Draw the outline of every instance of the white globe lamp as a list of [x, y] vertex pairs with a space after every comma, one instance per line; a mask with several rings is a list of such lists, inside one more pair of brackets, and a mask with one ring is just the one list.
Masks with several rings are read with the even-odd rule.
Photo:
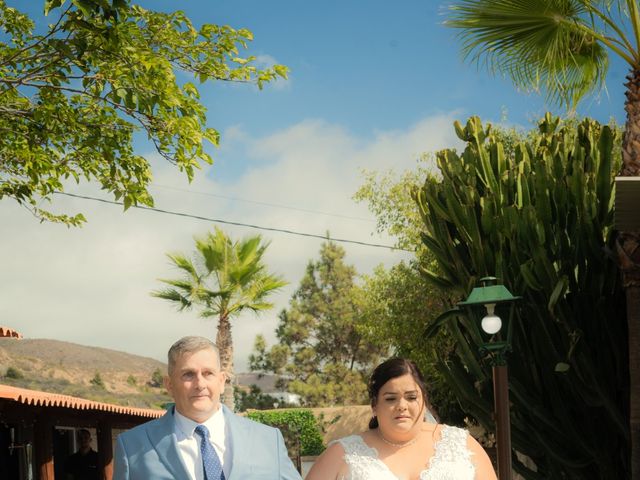
[[499, 316], [495, 315], [494, 311], [495, 307], [495, 304], [487, 304], [486, 307], [487, 311], [487, 315], [482, 318], [481, 325], [482, 329], [485, 333], [490, 334], [495, 334], [501, 330], [502, 322]]

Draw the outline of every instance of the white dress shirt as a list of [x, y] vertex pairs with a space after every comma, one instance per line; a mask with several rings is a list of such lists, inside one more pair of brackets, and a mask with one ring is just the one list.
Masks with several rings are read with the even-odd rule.
[[[188, 472], [191, 480], [204, 480], [203, 462], [200, 447], [200, 435], [195, 434], [195, 428], [200, 424], [184, 416], [176, 410], [174, 412], [174, 427], [177, 439], [178, 449], [179, 453]], [[206, 426], [209, 432], [209, 440], [216, 452], [221, 462], [226, 479], [228, 478], [231, 464], [231, 448], [228, 448], [227, 443], [229, 436], [221, 407], [209, 419], [201, 424]]]

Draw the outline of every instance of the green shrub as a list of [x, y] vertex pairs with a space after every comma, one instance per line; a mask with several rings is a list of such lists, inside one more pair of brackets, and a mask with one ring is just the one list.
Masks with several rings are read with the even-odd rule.
[[152, 374], [150, 381], [148, 383], [149, 386], [158, 388], [163, 386], [163, 374], [160, 368], [156, 368]]
[[310, 456], [319, 455], [324, 449], [323, 441], [319, 425], [312, 412], [306, 409], [293, 409], [291, 410], [263, 411], [252, 411], [247, 413], [247, 417], [258, 422], [275, 427], [280, 429], [285, 439], [290, 455], [296, 452], [299, 440], [299, 450], [301, 456]]
[[6, 378], [17, 379], [23, 379], [24, 375], [21, 371], [14, 367], [8, 367], [7, 372], [6, 370], [5, 376]]
[[[501, 340], [510, 342], [509, 369], [509, 394], [512, 448], [532, 460], [536, 469], [513, 456], [513, 470], [527, 479], [569, 479], [590, 480], [630, 478], [629, 391], [639, 386], [630, 384], [627, 369], [629, 365], [625, 294], [615, 254], [614, 178], [619, 169], [620, 153], [618, 132], [591, 120], [564, 123], [547, 113], [534, 134], [511, 149], [475, 116], [464, 126], [456, 122], [456, 134], [467, 144], [463, 152], [444, 150], [436, 154], [440, 176], [430, 176], [414, 194], [424, 222], [422, 239], [437, 261], [437, 270], [424, 263], [421, 273], [462, 300], [482, 277], [493, 276], [523, 299], [499, 314], [507, 320]], [[435, 363], [467, 413], [489, 432], [495, 430], [491, 364], [483, 344], [489, 340], [478, 328], [483, 309], [466, 308], [446, 313], [429, 325], [425, 335], [433, 340], [443, 328], [457, 343]]]
[[96, 373], [92, 379], [90, 380], [90, 384], [94, 385], [94, 386], [99, 388], [104, 389], [106, 388], [103, 380], [101, 377], [100, 373], [96, 372]]
[[127, 379], [127, 384], [133, 386], [134, 386], [137, 384], [137, 380], [136, 379], [133, 375], [129, 375]]

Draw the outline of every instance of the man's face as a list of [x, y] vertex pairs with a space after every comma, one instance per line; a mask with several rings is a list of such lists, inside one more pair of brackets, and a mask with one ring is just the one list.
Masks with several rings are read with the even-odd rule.
[[226, 376], [220, 370], [215, 352], [209, 348], [192, 353], [186, 353], [177, 358], [171, 374], [165, 378], [165, 387], [174, 400], [176, 409], [179, 413], [196, 422], [202, 423], [212, 416], [218, 409], [220, 404], [220, 397], [224, 389]]
[[82, 430], [78, 433], [78, 437], [80, 448], [85, 449], [89, 448], [91, 445], [91, 434], [87, 431]]

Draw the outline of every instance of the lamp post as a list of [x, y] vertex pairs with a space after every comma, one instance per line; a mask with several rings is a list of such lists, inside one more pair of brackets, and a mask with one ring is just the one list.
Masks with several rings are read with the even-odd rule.
[[[511, 347], [508, 341], [500, 340], [483, 344], [480, 350], [482, 354], [490, 354], [493, 377], [494, 399], [494, 406], [496, 429], [496, 441], [498, 472], [498, 480], [511, 480], [511, 447], [508, 380], [508, 372], [505, 352], [510, 351]], [[457, 304], [461, 306], [484, 305], [488, 314], [482, 319], [481, 326], [483, 331], [488, 334], [493, 335], [500, 333], [502, 321], [495, 313], [495, 306], [500, 303], [511, 302], [520, 298], [512, 295], [505, 286], [496, 284], [496, 277], [486, 277], [479, 280], [483, 286], [474, 288], [466, 300]]]

